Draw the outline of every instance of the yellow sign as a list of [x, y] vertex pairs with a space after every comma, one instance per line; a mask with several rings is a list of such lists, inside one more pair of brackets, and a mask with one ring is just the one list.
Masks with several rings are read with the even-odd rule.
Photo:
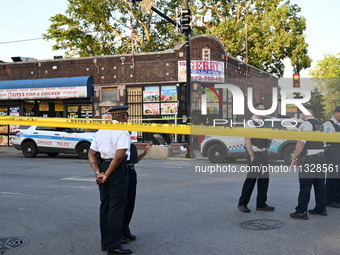
[[55, 111], [63, 111], [64, 107], [63, 103], [55, 103]]
[[39, 111], [49, 111], [49, 106], [48, 102], [40, 102], [39, 105]]

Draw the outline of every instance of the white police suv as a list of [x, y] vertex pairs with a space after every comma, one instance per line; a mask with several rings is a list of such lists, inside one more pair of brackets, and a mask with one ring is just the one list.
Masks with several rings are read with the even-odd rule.
[[[238, 159], [246, 159], [246, 153], [244, 139], [243, 137], [221, 136], [205, 136], [205, 139], [202, 141], [200, 149], [201, 155], [208, 158], [212, 163], [222, 163], [227, 161], [232, 162]], [[295, 140], [277, 139], [272, 139], [270, 147], [268, 149], [270, 159], [278, 160], [283, 159], [289, 165], [291, 161], [291, 156], [294, 151], [296, 142]], [[283, 126], [281, 122], [283, 119], [276, 118], [268, 118], [278, 120], [276, 121], [264, 121], [264, 128], [270, 128], [284, 130], [297, 130], [298, 126], [301, 124], [302, 120], [284, 119], [284, 124], [288, 126]]]
[[16, 149], [23, 151], [23, 155], [28, 158], [33, 158], [39, 153], [45, 153], [51, 157], [56, 157], [59, 153], [72, 154], [77, 154], [81, 159], [86, 159], [92, 141], [95, 134], [95, 132], [86, 132], [83, 129], [67, 128], [34, 126], [19, 126], [13, 145]]

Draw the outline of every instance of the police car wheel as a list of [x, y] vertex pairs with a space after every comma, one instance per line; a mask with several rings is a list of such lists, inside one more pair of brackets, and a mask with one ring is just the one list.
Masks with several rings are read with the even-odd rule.
[[38, 153], [37, 147], [35, 143], [31, 141], [24, 143], [22, 147], [23, 155], [28, 158], [32, 158], [36, 157], [36, 156]]
[[86, 143], [84, 143], [80, 144], [77, 148], [76, 153], [78, 154], [79, 158], [83, 159], [87, 159], [88, 157], [87, 155], [90, 148], [90, 144]]
[[290, 165], [291, 163], [291, 158], [293, 154], [295, 149], [295, 145], [289, 145], [285, 147], [282, 154], [283, 158], [283, 160], [284, 160], [286, 164]]
[[210, 147], [207, 152], [208, 159], [213, 163], [222, 163], [222, 162], [226, 161], [226, 152], [224, 148], [220, 145], [219, 144], [215, 144]]

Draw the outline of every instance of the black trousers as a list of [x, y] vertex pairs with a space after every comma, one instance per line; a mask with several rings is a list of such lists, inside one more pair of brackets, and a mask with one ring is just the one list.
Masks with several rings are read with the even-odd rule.
[[125, 236], [129, 236], [131, 233], [129, 227], [133, 213], [135, 205], [136, 194], [137, 180], [137, 175], [134, 166], [128, 166], [128, 189], [127, 202], [125, 208], [123, 220], [122, 229], [122, 235]]
[[328, 162], [328, 169], [326, 181], [327, 199], [327, 204], [333, 203], [335, 202], [340, 203], [340, 168], [340, 149], [330, 149], [328, 153], [327, 164]]
[[[120, 247], [121, 245], [120, 241], [121, 237], [121, 229], [124, 211], [127, 199], [127, 194], [128, 180], [127, 169], [125, 161], [116, 169], [115, 169], [106, 182], [102, 184], [98, 184], [100, 193], [100, 221], [101, 241], [101, 245], [108, 247], [109, 251]], [[106, 171], [111, 161], [102, 161], [100, 164], [101, 171]]]
[[254, 188], [257, 181], [257, 194], [256, 207], [265, 207], [267, 199], [267, 194], [269, 183], [269, 172], [267, 171], [264, 172], [260, 166], [269, 166], [268, 153], [266, 152], [261, 152], [259, 153], [257, 152], [253, 154], [255, 156], [254, 160], [250, 163], [250, 158], [247, 153], [248, 168], [252, 167], [253, 172], [248, 172], [245, 180], [243, 186], [241, 196], [239, 200], [239, 205], [247, 205], [250, 199]]
[[325, 210], [326, 206], [326, 195], [325, 176], [325, 172], [317, 172], [315, 167], [319, 166], [319, 167], [326, 163], [326, 161], [323, 155], [318, 155], [316, 156], [308, 156], [303, 159], [301, 171], [299, 171], [299, 181], [300, 187], [298, 199], [298, 206], [295, 208], [297, 212], [302, 213], [307, 212], [308, 206], [310, 199], [310, 195], [312, 186], [314, 187], [315, 199], [316, 204], [314, 209], [317, 211], [321, 211]]

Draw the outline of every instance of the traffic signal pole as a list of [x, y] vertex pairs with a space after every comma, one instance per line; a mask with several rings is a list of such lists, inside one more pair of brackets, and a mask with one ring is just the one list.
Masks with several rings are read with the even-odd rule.
[[[182, 9], [181, 14], [181, 32], [185, 34], [186, 38], [186, 107], [187, 123], [190, 119], [188, 118], [191, 114], [191, 63], [190, 42], [190, 36], [191, 32], [190, 21], [190, 12], [188, 0], [185, 0], [185, 9]], [[187, 155], [185, 155], [189, 158], [194, 157], [193, 153], [192, 142], [192, 136], [188, 134], [187, 145]]]
[[[191, 97], [190, 93], [191, 83], [191, 66], [190, 43], [190, 38], [191, 30], [190, 23], [191, 19], [190, 17], [191, 13], [189, 8], [189, 4], [188, 0], [185, 0], [185, 7], [181, 11], [180, 23], [170, 18], [166, 15], [156, 8], [152, 6], [150, 9], [172, 24], [176, 27], [180, 29], [183, 34], [185, 34], [186, 42], [186, 87], [185, 91], [186, 95], [186, 112], [185, 110], [186, 116], [186, 122], [188, 123], [191, 112]], [[192, 137], [189, 134], [187, 137], [187, 157], [192, 157], [193, 155], [192, 151], [191, 142]], [[133, 3], [140, 2], [143, 0], [132, 0]]]

